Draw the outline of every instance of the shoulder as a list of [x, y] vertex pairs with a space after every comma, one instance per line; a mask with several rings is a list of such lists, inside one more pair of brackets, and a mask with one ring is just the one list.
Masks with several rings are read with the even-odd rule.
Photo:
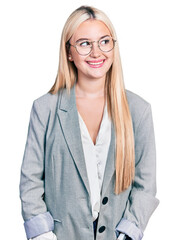
[[132, 118], [134, 128], [136, 128], [139, 124], [146, 112], [151, 112], [151, 107], [150, 103], [145, 100], [145, 99], [129, 90], [126, 90], [126, 94], [129, 107]]
[[51, 115], [54, 115], [57, 109], [60, 96], [61, 92], [61, 90], [60, 90], [55, 94], [47, 93], [39, 97], [33, 101], [32, 113], [33, 112], [35, 112], [41, 120], [42, 122], [43, 120], [44, 125], [46, 125], [48, 120]]
[[59, 93], [53, 94], [52, 94], [48, 92], [48, 93], [45, 94], [41, 96], [34, 100], [34, 104], [41, 106], [39, 107], [45, 109], [51, 108], [55, 103], [57, 103], [59, 95]]
[[128, 102], [130, 109], [131, 110], [137, 110], [135, 109], [139, 110], [139, 109], [141, 110], [146, 108], [151, 104], [148, 102], [140, 96], [136, 94], [129, 90], [126, 90], [126, 94]]

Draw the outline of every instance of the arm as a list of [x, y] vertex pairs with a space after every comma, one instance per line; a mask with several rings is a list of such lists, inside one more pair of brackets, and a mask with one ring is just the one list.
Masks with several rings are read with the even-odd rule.
[[117, 233], [124, 233], [132, 239], [134, 240], [138, 240], [142, 239], [144, 230], [146, 226], [151, 215], [158, 205], [159, 201], [155, 198], [156, 192], [156, 159], [155, 142], [151, 108], [152, 107], [148, 104], [147, 108], [146, 108], [136, 129], [135, 134], [135, 178], [133, 183], [132, 188], [126, 207], [123, 217], [118, 224], [116, 228]]
[[44, 191], [44, 151], [45, 135], [45, 131], [46, 127], [44, 123], [44, 119], [40, 115], [40, 109], [37, 101], [34, 101], [33, 106], [31, 111], [30, 120], [27, 139], [25, 149], [21, 171], [20, 188], [20, 195], [22, 206], [22, 215], [25, 222], [24, 225], [26, 232], [28, 238], [32, 238], [37, 236], [46, 232], [52, 231], [54, 227], [53, 219], [49, 212], [47, 212], [47, 208], [45, 203], [43, 199]]

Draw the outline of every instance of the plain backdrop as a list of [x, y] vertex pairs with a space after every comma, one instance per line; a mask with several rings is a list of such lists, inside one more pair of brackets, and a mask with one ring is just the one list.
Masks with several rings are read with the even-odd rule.
[[177, 111], [178, 99], [177, 95], [178, 69], [178, 6], [176, 0], [113, 0], [107, 1], [101, 0], [70, 0], [66, 1], [48, 0], [7, 0], [0, 2], [0, 85], [1, 89], [0, 96], [0, 152], [1, 156], [0, 181], [0, 199], [1, 239], [15, 239], [22, 240], [26, 239], [21, 214], [21, 206], [19, 198], [19, 187], [20, 171], [26, 139], [31, 107], [34, 100], [49, 91], [55, 80], [58, 64], [59, 47], [61, 32], [66, 19], [73, 10], [84, 4], [92, 5], [104, 11], [112, 21], [117, 33], [126, 88], [136, 93], [151, 103], [152, 107], [157, 149], [157, 196], [160, 200], [160, 205], [150, 219], [144, 235], [144, 240], [176, 239], [177, 235], [178, 196], [177, 192], [178, 160], [178, 116]]

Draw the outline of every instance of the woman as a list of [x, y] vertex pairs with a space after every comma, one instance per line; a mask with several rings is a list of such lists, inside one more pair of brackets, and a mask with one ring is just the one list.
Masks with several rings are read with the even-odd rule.
[[22, 204], [22, 214], [25, 221], [24, 225], [28, 239], [42, 240], [49, 239], [75, 240], [84, 239], [127, 239], [140, 240], [143, 236], [143, 232], [152, 213], [158, 205], [158, 201], [155, 197], [156, 192], [155, 161], [155, 146], [153, 125], [150, 104], [135, 94], [124, 89], [121, 65], [116, 35], [113, 26], [105, 14], [99, 10], [91, 7], [83, 6], [71, 13], [64, 27], [61, 40], [59, 67], [55, 83], [48, 93], [34, 101], [31, 113], [27, 140], [21, 172], [20, 193]]

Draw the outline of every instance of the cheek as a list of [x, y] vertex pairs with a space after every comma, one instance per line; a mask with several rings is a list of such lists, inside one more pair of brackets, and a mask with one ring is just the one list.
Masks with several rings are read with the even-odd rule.
[[108, 57], [112, 63], [112, 60], [113, 62], [114, 56], [113, 51], [112, 50], [108, 56]]
[[108, 54], [107, 59], [108, 57], [108, 64], [111, 68], [112, 62], [113, 64], [114, 57], [113, 53], [109, 53], [111, 54]]
[[80, 68], [81, 65], [82, 67], [84, 63], [85, 65], [85, 60], [79, 55], [78, 54], [73, 56], [73, 61], [76, 67], [79, 68]]

